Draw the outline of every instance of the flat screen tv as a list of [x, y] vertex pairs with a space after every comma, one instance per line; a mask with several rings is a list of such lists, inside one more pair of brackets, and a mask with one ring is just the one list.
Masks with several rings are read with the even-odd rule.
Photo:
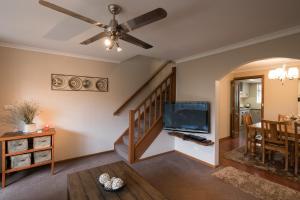
[[205, 133], [210, 133], [210, 106], [209, 102], [179, 102], [172, 104], [165, 104], [164, 109], [164, 116], [163, 121], [165, 130], [180, 131], [184, 132]]

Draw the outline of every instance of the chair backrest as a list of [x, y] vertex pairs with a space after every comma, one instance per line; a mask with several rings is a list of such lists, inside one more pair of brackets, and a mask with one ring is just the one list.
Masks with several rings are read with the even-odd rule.
[[277, 144], [283, 144], [288, 145], [288, 129], [289, 123], [287, 122], [282, 122], [266, 120], [262, 120], [262, 129], [263, 135], [262, 133], [263, 139], [263, 141], [270, 142]]
[[243, 122], [245, 126], [246, 132], [250, 131], [249, 130], [249, 127], [248, 126], [252, 124], [253, 124], [253, 122], [252, 117], [250, 113], [247, 113], [243, 115], [242, 118]]
[[278, 114], [278, 121], [281, 122], [290, 121], [290, 117], [287, 115], [282, 114]]
[[278, 121], [281, 122], [287, 122], [288, 124], [288, 128], [293, 129], [294, 127], [293, 128], [293, 123], [289, 116], [287, 115], [282, 114], [278, 114]]

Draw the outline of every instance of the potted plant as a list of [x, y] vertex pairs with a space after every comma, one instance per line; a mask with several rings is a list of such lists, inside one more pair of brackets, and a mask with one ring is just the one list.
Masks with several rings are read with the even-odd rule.
[[24, 133], [28, 133], [37, 131], [36, 130], [36, 125], [33, 121], [36, 116], [38, 115], [39, 111], [39, 106], [37, 103], [30, 101], [25, 101], [16, 105], [12, 106], [11, 105], [10, 111], [13, 117], [18, 120], [22, 121], [24, 123], [23, 132]]

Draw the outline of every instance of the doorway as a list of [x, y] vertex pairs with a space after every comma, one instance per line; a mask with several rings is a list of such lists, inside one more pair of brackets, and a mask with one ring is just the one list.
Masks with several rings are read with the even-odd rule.
[[254, 123], [260, 122], [263, 118], [264, 110], [264, 76], [263, 75], [259, 76], [254, 76], [242, 77], [236, 78], [231, 81], [231, 115], [230, 132], [230, 136], [234, 138], [240, 137], [244, 142], [243, 138], [245, 138], [245, 129], [242, 118], [246, 114], [250, 114]]

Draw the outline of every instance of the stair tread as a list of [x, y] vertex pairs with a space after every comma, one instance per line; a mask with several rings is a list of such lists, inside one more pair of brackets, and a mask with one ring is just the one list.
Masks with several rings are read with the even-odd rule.
[[119, 143], [121, 144], [116, 144], [115, 147], [115, 151], [122, 157], [126, 160], [128, 160], [128, 146], [123, 143]]
[[[127, 134], [128, 135], [124, 135], [122, 138], [124, 144], [128, 146], [129, 144], [129, 135]], [[134, 139], [134, 143], [136, 143], [138, 141], [138, 137], [136, 136]]]

